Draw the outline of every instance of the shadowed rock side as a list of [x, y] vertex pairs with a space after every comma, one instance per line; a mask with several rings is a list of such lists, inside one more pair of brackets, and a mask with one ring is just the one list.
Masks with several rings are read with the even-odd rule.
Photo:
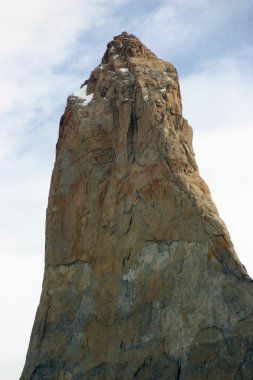
[[157, 58], [135, 36], [122, 33], [109, 43], [101, 64], [96, 68], [80, 90], [69, 98], [61, 123], [47, 211], [45, 271], [41, 298], [33, 328], [22, 380], [90, 380], [175, 379], [248, 380], [253, 378], [253, 284], [237, 257], [225, 226], [219, 216], [206, 185], [199, 175], [192, 146], [192, 130], [182, 115], [180, 92], [177, 73], [173, 65]]

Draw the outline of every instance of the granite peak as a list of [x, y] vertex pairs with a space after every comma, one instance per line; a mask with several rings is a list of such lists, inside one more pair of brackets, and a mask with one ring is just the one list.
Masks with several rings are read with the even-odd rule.
[[25, 365], [21, 380], [100, 380], [104, 379], [179, 380], [250, 380], [253, 372], [253, 284], [245, 269], [238, 259], [225, 224], [220, 218], [207, 186], [198, 171], [192, 144], [192, 129], [182, 115], [182, 105], [177, 71], [172, 64], [159, 59], [134, 36], [123, 32], [109, 43], [100, 65], [94, 69], [79, 91], [69, 97], [65, 111], [61, 119], [47, 212], [45, 267], [42, 293], [33, 328]]

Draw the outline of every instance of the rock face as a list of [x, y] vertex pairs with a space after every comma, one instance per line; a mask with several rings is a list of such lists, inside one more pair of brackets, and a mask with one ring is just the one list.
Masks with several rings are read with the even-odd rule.
[[192, 146], [192, 129], [183, 117], [177, 72], [171, 64], [159, 59], [134, 36], [124, 32], [109, 43], [101, 64], [96, 68], [80, 90], [69, 98], [65, 112], [61, 120], [47, 213], [45, 270], [42, 293], [32, 333], [22, 380], [93, 380], [116, 379], [166, 380], [177, 379], [246, 380], [253, 379], [253, 284], [237, 257], [226, 228], [219, 216], [206, 185], [199, 175]]

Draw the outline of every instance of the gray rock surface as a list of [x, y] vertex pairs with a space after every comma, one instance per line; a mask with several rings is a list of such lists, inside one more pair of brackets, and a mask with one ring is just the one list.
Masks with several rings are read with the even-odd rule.
[[253, 284], [236, 255], [227, 230], [216, 209], [207, 186], [199, 175], [192, 146], [192, 130], [182, 115], [180, 91], [176, 69], [171, 64], [159, 59], [134, 36], [124, 32], [109, 43], [101, 64], [93, 72], [80, 91], [69, 97], [66, 109], [61, 121], [54, 169], [52, 177], [47, 213], [45, 270], [42, 293], [33, 328], [22, 380], [100, 380], [104, 379], [179, 380], [253, 380]]

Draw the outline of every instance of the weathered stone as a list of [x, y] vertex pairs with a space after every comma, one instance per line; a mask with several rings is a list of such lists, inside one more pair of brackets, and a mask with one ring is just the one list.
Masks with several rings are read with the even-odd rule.
[[253, 285], [235, 252], [226, 228], [219, 216], [207, 186], [199, 175], [192, 146], [192, 129], [183, 117], [177, 73], [173, 65], [158, 59], [135, 36], [122, 33], [109, 43], [101, 64], [92, 72], [83, 89], [68, 98], [68, 103], [60, 124], [60, 129], [47, 213], [45, 271], [42, 294], [33, 329], [22, 380], [141, 379], [183, 379], [248, 380], [253, 378]]

